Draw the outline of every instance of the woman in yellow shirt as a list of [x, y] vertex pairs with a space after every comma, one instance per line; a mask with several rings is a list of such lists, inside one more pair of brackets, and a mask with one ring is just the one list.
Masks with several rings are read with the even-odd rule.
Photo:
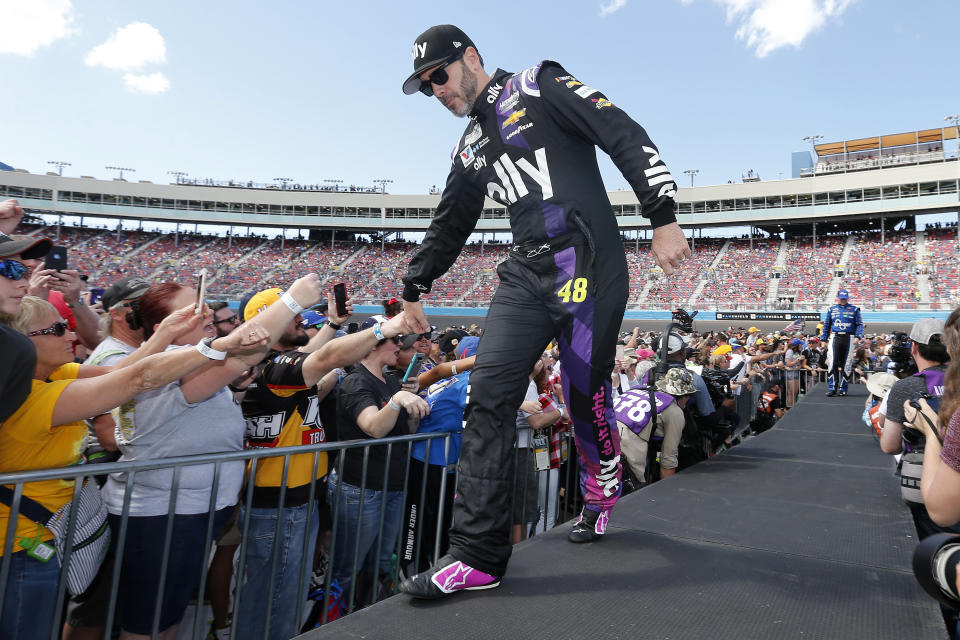
[[[211, 362], [210, 356], [223, 351], [235, 355], [248, 355], [265, 347], [270, 334], [259, 326], [251, 325], [226, 337], [213, 340], [206, 355], [198, 349], [184, 349], [147, 356], [156, 346], [149, 345], [127, 358], [122, 369], [113, 371], [100, 367], [82, 367], [72, 363], [74, 336], [52, 304], [27, 295], [9, 325], [30, 337], [37, 350], [37, 361], [31, 393], [18, 410], [0, 425], [0, 472], [62, 467], [80, 463], [87, 430], [80, 420], [106, 412], [145, 391], [162, 387]], [[23, 516], [18, 517], [14, 539], [6, 540], [10, 509], [0, 503], [0, 562], [11, 564], [1, 597], [0, 638], [49, 638], [52, 621], [58, 618], [55, 609], [59, 562], [41, 561], [26, 552], [24, 541], [49, 541], [53, 536], [48, 530]], [[49, 480], [24, 484], [23, 493], [54, 512], [72, 500], [74, 488], [73, 480]], [[171, 315], [169, 322], [157, 330], [163, 334], [157, 341], [170, 341], [176, 336], [208, 321], [210, 314], [194, 314], [192, 305]]]

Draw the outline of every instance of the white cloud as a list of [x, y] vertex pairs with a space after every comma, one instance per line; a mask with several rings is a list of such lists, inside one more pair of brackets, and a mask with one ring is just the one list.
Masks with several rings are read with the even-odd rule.
[[86, 64], [92, 66], [102, 66], [109, 69], [129, 71], [139, 69], [147, 64], [166, 62], [166, 47], [163, 37], [156, 28], [147, 23], [137, 22], [125, 26], [119, 29], [105, 42], [92, 49], [85, 58]]
[[598, 15], [601, 17], [605, 17], [617, 11], [625, 6], [628, 0], [610, 0], [606, 5], [602, 5]]
[[0, 25], [3, 25], [3, 33], [0, 37], [0, 54], [7, 53], [26, 56], [31, 56], [41, 47], [48, 46], [57, 40], [69, 36], [76, 31], [71, 27], [74, 17], [70, 0], [31, 0], [20, 2], [0, 0]]
[[728, 22], [740, 23], [736, 33], [736, 38], [746, 41], [748, 47], [754, 47], [757, 58], [762, 58], [779, 48], [787, 46], [800, 47], [807, 36], [821, 29], [829, 20], [839, 18], [843, 13], [855, 0], [713, 0], [726, 9]]
[[157, 94], [162, 93], [170, 87], [170, 83], [167, 77], [161, 72], [156, 72], [151, 74], [141, 74], [125, 73], [123, 79], [127, 88], [135, 92], [147, 94]]

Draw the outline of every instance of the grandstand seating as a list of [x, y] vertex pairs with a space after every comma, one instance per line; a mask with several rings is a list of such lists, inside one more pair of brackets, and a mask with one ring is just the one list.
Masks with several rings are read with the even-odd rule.
[[296, 277], [313, 269], [306, 266], [302, 267], [301, 256], [310, 249], [313, 243], [307, 240], [289, 239], [283, 241], [283, 249], [279, 237], [269, 241], [263, 237], [245, 239], [234, 239], [234, 245], [239, 247], [219, 272], [212, 285], [214, 292], [223, 297], [240, 297], [264, 288], [287, 286], [296, 276], [286, 273], [292, 265], [297, 265]]
[[[344, 281], [355, 303], [376, 303], [401, 294], [401, 278], [419, 244], [402, 242], [337, 242], [332, 249], [328, 243], [294, 239], [282, 241], [259, 236], [227, 238], [214, 236], [133, 231], [118, 232], [105, 229], [62, 226], [59, 243], [69, 248], [69, 263], [90, 275], [90, 287], [106, 287], [118, 277], [133, 275], [189, 283], [200, 268], [206, 268], [213, 278], [207, 289], [211, 297], [235, 299], [265, 286], [285, 286], [300, 273], [314, 271], [329, 283]], [[649, 244], [624, 243], [630, 278], [629, 305], [652, 309], [685, 306], [702, 281], [704, 286], [693, 307], [751, 308], [765, 306], [772, 271], [783, 241], [777, 238], [754, 239], [752, 248], [748, 239], [727, 240], [722, 238], [698, 239], [693, 254], [672, 277], [663, 276], [655, 267]], [[917, 272], [929, 273], [930, 303], [944, 306], [960, 302], [960, 263], [957, 258], [955, 226], [928, 229], [925, 240], [926, 260], [918, 267], [914, 231], [888, 232], [881, 243], [879, 233], [856, 234], [840, 285], [848, 289], [856, 304], [915, 307], [922, 297]], [[788, 240], [778, 296], [793, 299], [796, 304], [814, 307], [827, 304], [835, 267], [840, 260], [848, 235], [820, 236], [814, 251], [810, 238]], [[423, 299], [430, 304], [487, 305], [499, 282], [495, 266], [507, 257], [510, 244], [467, 245], [456, 262]], [[29, 222], [21, 224], [17, 232], [55, 237], [56, 230]], [[647, 296], [642, 296], [649, 278], [653, 278]]]
[[[115, 231], [101, 231], [86, 241], [75, 245], [66, 244], [61, 231], [61, 243], [69, 249], [69, 263], [82, 269], [81, 265], [87, 265], [90, 287], [107, 287], [118, 278], [131, 275], [123, 261], [126, 256], [154, 238], [154, 234], [138, 231], [122, 231], [119, 236]], [[146, 252], [152, 256], [152, 252]]]
[[914, 231], [888, 231], [885, 235], [885, 242], [881, 242], [881, 233], [875, 232], [857, 235], [855, 243], [845, 266], [846, 270], [840, 286], [848, 290], [855, 304], [895, 305], [904, 302], [915, 303], [919, 301], [920, 295], [916, 277], [916, 240]]
[[927, 270], [929, 274], [930, 292], [931, 301], [955, 305], [960, 303], [960, 258], [958, 258], [957, 233], [956, 225], [947, 228], [933, 229], [928, 229], [926, 237]]
[[[702, 280], [711, 280], [708, 270], [727, 240], [719, 238], [697, 239], [690, 258], [684, 261], [672, 276], [658, 275], [655, 283], [651, 285], [644, 307], [655, 307], [670, 308], [687, 306], [689, 299]], [[655, 263], [647, 245], [643, 263], [648, 271], [654, 268]], [[632, 292], [637, 288], [634, 282], [637, 273], [631, 269], [631, 302], [636, 303], [637, 299], [633, 297]], [[640, 289], [644, 285], [640, 281]]]
[[496, 272], [497, 265], [508, 257], [510, 245], [486, 245], [485, 250], [486, 259], [480, 267], [476, 283], [473, 288], [465, 294], [463, 302], [464, 306], [484, 305], [489, 303], [499, 284], [499, 277]]
[[[136, 254], [135, 258], [128, 259], [120, 266], [125, 276], [150, 277], [156, 270], [171, 268], [176, 268], [182, 258], [187, 256], [214, 239], [209, 236], [180, 233], [178, 234], [161, 234], [157, 240], [148, 248]], [[157, 279], [166, 280], [161, 273]]]
[[847, 236], [826, 236], [817, 238], [817, 248], [813, 249], [812, 237], [788, 241], [788, 247], [778, 292], [779, 297], [793, 296], [794, 304], [817, 304], [824, 300], [831, 285], [833, 272], [841, 257]]
[[[453, 266], [445, 275], [434, 283], [431, 292], [425, 296], [425, 300], [436, 302], [452, 303], [471, 290], [478, 281], [485, 281], [491, 273], [495, 277], [495, 268], [498, 263], [505, 255], [495, 246], [485, 246], [482, 252], [480, 245], [475, 244], [466, 246]], [[489, 296], [485, 298], [474, 298], [474, 300], [489, 300]]]
[[747, 308], [765, 304], [770, 274], [775, 264], [782, 242], [779, 238], [760, 239], [754, 238], [752, 244], [749, 239], [738, 239], [732, 241], [716, 266], [715, 273], [706, 286], [700, 297], [701, 304], [727, 308]]

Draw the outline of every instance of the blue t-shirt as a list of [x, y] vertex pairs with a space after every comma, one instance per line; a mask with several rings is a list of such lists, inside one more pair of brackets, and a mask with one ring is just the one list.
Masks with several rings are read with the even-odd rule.
[[[430, 439], [430, 449], [429, 464], [441, 466], [456, 463], [459, 457], [463, 419], [470, 371], [438, 381], [427, 389], [426, 400], [430, 408], [430, 413], [420, 421], [418, 433], [443, 432], [451, 432], [448, 451], [446, 440], [442, 438]], [[418, 441], [413, 444], [411, 454], [413, 458], [422, 462], [426, 454], [427, 441]]]

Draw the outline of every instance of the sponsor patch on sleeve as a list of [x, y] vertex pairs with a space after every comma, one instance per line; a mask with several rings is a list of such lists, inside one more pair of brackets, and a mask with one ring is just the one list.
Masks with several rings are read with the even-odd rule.
[[575, 94], [582, 98], [587, 98], [591, 95], [597, 92], [597, 90], [587, 85], [583, 85], [575, 90]]

